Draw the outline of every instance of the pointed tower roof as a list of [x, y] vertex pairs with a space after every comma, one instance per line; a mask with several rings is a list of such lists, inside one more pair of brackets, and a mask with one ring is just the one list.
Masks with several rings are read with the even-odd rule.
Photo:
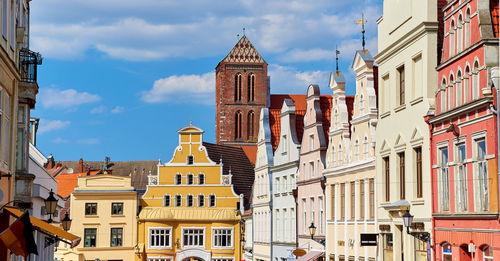
[[240, 39], [229, 53], [221, 62], [240, 63], [266, 63], [252, 44], [245, 35]]

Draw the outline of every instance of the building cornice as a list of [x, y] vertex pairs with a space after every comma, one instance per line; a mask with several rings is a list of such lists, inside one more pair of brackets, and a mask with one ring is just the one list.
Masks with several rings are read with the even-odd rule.
[[372, 168], [374, 169], [375, 167], [375, 159], [368, 159], [370, 160], [358, 162], [354, 164], [350, 164], [342, 166], [331, 168], [325, 169], [323, 172], [325, 177], [329, 178], [332, 177], [342, 176], [353, 173], [354, 172], [358, 172]]
[[321, 182], [321, 181], [323, 178], [324, 177], [319, 177], [317, 178], [316, 178], [304, 180], [297, 181], [297, 186], [299, 186], [313, 184]]
[[492, 97], [484, 97], [482, 98], [474, 101], [456, 108], [452, 110], [440, 114], [433, 117], [429, 119], [429, 123], [433, 124], [438, 122], [452, 118], [464, 113], [486, 105], [494, 101]]
[[481, 39], [481, 40], [470, 46], [451, 58], [437, 66], [436, 69], [438, 71], [449, 65], [454, 62], [460, 59], [467, 54], [482, 45], [490, 45], [494, 46], [499, 44], [499, 39]]
[[273, 165], [275, 166], [271, 167], [271, 171], [280, 171], [296, 167], [300, 166], [299, 165], [299, 161], [297, 160], [295, 161], [288, 162], [278, 165]]

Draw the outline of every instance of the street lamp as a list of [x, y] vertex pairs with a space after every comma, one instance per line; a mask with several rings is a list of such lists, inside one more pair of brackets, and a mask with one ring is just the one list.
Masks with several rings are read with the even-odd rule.
[[314, 239], [314, 235], [316, 232], [316, 228], [314, 224], [314, 223], [313, 221], [309, 227], [309, 232], [311, 236], [311, 239]]
[[430, 237], [429, 233], [410, 233], [410, 231], [409, 229], [412, 225], [414, 216], [410, 214], [409, 210], [406, 210], [405, 214], [402, 216], [404, 225], [407, 229], [407, 233], [420, 240], [428, 243], [430, 238]]
[[66, 231], [70, 231], [68, 230], [70, 229], [72, 220], [69, 217], [69, 215], [66, 211], [65, 216], [62, 220], [61, 219], [63, 229]]
[[57, 204], [57, 200], [54, 196], [54, 191], [53, 193], [52, 188], [47, 199], [45, 199], [45, 206], [46, 212], [49, 216], [48, 223], [52, 223], [53, 222], [52, 217], [52, 215], [54, 215], [56, 211]]

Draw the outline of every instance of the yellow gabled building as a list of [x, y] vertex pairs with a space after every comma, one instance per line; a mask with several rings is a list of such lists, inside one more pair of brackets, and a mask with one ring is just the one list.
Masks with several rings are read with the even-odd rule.
[[[231, 167], [228, 167], [220, 152], [221, 147], [240, 150], [236, 148], [212, 144], [204, 144], [202, 139], [204, 131], [194, 126], [188, 126], [179, 130], [179, 145], [175, 148], [172, 159], [168, 163], [158, 165], [158, 175], [149, 176], [149, 182], [145, 193], [140, 201], [142, 207], [138, 219], [138, 244], [136, 252], [136, 260], [161, 261], [199, 260], [208, 261], [238, 261], [242, 259], [240, 212], [243, 210], [243, 196], [242, 189], [235, 189], [233, 182], [245, 187], [243, 191], [248, 191], [245, 179], [234, 182]], [[213, 152], [210, 159], [206, 145], [219, 150], [219, 154]], [[221, 159], [214, 159], [214, 155], [220, 155]], [[237, 163], [235, 167], [241, 169], [241, 163]]]

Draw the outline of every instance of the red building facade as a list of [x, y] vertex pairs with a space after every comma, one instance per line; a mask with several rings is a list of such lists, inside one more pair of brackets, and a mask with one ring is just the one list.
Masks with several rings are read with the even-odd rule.
[[498, 0], [449, 0], [442, 10], [443, 26], [441, 61], [437, 68], [439, 81], [436, 96], [436, 114], [428, 119], [431, 136], [433, 230], [432, 241], [435, 260], [451, 261], [460, 260], [487, 260], [500, 259], [500, 241], [498, 161], [498, 142], [496, 90], [491, 79], [491, 69], [498, 66]]

